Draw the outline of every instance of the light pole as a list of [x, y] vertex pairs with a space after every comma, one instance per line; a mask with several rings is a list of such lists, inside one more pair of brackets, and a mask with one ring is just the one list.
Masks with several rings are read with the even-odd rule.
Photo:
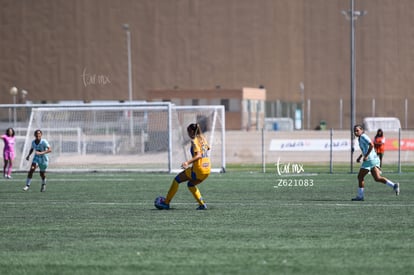
[[24, 104], [26, 102], [25, 99], [28, 94], [29, 93], [25, 90], [21, 90], [21, 97], [23, 102], [22, 103]]
[[355, 104], [356, 94], [356, 84], [355, 80], [356, 76], [355, 71], [355, 65], [356, 61], [355, 56], [355, 22], [359, 16], [363, 16], [368, 13], [365, 11], [355, 11], [355, 0], [350, 0], [350, 11], [342, 11], [342, 13], [350, 22], [350, 54], [351, 58], [350, 85], [351, 92], [350, 93], [350, 99], [351, 119], [350, 123], [351, 133], [351, 143], [350, 166], [350, 172], [353, 173], [353, 154], [355, 149], [354, 146], [354, 137], [353, 128], [355, 124], [356, 114], [356, 108]]
[[13, 109], [13, 128], [16, 128], [16, 116], [17, 118], [16, 111], [16, 97], [18, 93], [18, 89], [16, 87], [12, 87], [10, 90], [10, 93], [13, 97], [13, 106], [14, 104]]
[[[129, 27], [129, 24], [123, 24], [123, 29], [125, 30], [127, 41], [128, 62], [128, 99], [130, 104], [132, 104], [132, 68], [131, 47], [131, 35]], [[132, 109], [127, 113], [129, 114], [130, 130], [130, 144], [132, 145], [134, 144], [133, 127], [133, 114]]]
[[300, 82], [299, 86], [300, 88], [302, 103], [301, 102], [302, 108], [301, 113], [301, 117], [302, 123], [301, 121], [302, 129], [303, 131], [305, 128], [304, 123], [305, 125], [304, 120], [304, 113], [305, 103], [304, 84], [303, 82]]
[[131, 36], [129, 26], [129, 24], [124, 24], [123, 27], [126, 33], [127, 43], [128, 61], [128, 98], [131, 104], [132, 100], [132, 73], [131, 47]]

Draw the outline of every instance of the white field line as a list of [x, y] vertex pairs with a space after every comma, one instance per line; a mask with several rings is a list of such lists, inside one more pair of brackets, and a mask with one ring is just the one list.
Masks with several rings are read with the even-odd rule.
[[[331, 203], [277, 203], [276, 205], [279, 207], [308, 207], [312, 206], [331, 207], [414, 207], [414, 204], [381, 204], [363, 202], [347, 203], [335, 203], [329, 202]], [[52, 201], [42, 200], [42, 204], [63, 205], [70, 205], [74, 204], [79, 205], [92, 205], [123, 206], [144, 205], [153, 204], [153, 200], [149, 200], [138, 202], [91, 202], [69, 201]], [[269, 203], [262, 203], [254, 202], [256, 203], [242, 202], [211, 202], [207, 204], [210, 206], [226, 206], [230, 205], [247, 206], [265, 206]], [[0, 202], [0, 205], [17, 205], [38, 204], [38, 202], [17, 201], [13, 202]], [[174, 202], [173, 205], [194, 205], [195, 202]]]
[[[83, 178], [69, 178], [71, 179], [65, 178], [54, 178], [48, 177], [47, 176], [48, 183], [59, 182], [76, 182], [87, 181], [88, 179], [87, 177]], [[139, 179], [125, 178], [120, 177], [108, 178], [99, 178], [93, 177], [95, 178], [90, 177], [90, 179], [108, 182], [112, 182], [127, 181], [129, 182], [134, 181], [139, 181]], [[16, 180], [18, 179], [10, 179], [12, 180], [7, 180], [7, 182], [21, 182], [24, 184], [26, 179]], [[40, 181], [40, 177], [37, 177], [33, 176], [33, 182]]]

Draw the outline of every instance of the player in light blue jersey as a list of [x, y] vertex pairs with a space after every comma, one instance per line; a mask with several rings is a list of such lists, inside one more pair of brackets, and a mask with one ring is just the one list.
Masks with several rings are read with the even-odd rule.
[[31, 148], [25, 160], [29, 160], [31, 153], [35, 152], [30, 169], [28, 173], [26, 181], [26, 186], [22, 189], [25, 191], [29, 190], [33, 174], [38, 166], [40, 171], [40, 176], [42, 180], [41, 189], [40, 191], [43, 192], [46, 190], [46, 170], [48, 166], [48, 162], [49, 160], [48, 155], [52, 150], [47, 140], [42, 139], [42, 131], [37, 129], [34, 133], [35, 139], [32, 141]]
[[370, 171], [375, 181], [383, 183], [393, 188], [396, 194], [399, 195], [400, 191], [399, 183], [394, 183], [388, 179], [381, 176], [380, 160], [376, 153], [374, 149], [374, 145], [370, 138], [365, 134], [364, 129], [361, 125], [355, 125], [353, 130], [356, 137], [358, 137], [359, 145], [361, 151], [361, 155], [357, 158], [357, 162], [363, 161], [360, 170], [358, 174], [358, 184], [359, 182], [358, 195], [351, 200], [356, 201], [364, 201], [364, 178]]

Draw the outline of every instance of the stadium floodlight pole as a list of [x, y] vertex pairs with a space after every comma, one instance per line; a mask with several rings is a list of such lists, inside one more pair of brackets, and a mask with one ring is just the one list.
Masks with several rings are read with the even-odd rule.
[[305, 83], [301, 82], [299, 84], [301, 96], [302, 101], [301, 104], [302, 105], [301, 108], [302, 108], [301, 113], [301, 117], [302, 123], [301, 121], [302, 130], [306, 129], [305, 128], [304, 116], [305, 100], [305, 89], [304, 84]]
[[[131, 47], [131, 35], [130, 31], [129, 24], [123, 24], [123, 29], [125, 30], [126, 34], [127, 42], [128, 62], [128, 99], [130, 104], [132, 104], [132, 68]], [[134, 144], [133, 127], [133, 112], [129, 110], [130, 124], [130, 142], [132, 146]]]
[[24, 104], [26, 101], [26, 96], [28, 95], [28, 91], [27, 91], [23, 89], [22, 91], [21, 89], [21, 97]]
[[354, 146], [354, 139], [353, 126], [355, 125], [356, 115], [356, 103], [355, 105], [356, 97], [356, 84], [355, 80], [356, 76], [355, 69], [355, 65], [356, 61], [355, 56], [355, 22], [359, 16], [363, 16], [367, 14], [367, 11], [355, 11], [355, 0], [350, 0], [350, 10], [341, 12], [350, 22], [350, 46], [351, 66], [350, 89], [351, 89], [350, 96], [350, 100], [351, 118], [350, 122], [351, 126], [351, 142], [350, 165], [350, 172], [353, 173], [353, 154], [355, 149]]
[[16, 111], [16, 97], [18, 93], [18, 89], [15, 87], [13, 87], [10, 89], [10, 93], [13, 97], [13, 127], [16, 128], [16, 119], [17, 121], [16, 116], [17, 118]]
[[131, 36], [129, 26], [129, 24], [124, 24], [123, 27], [126, 33], [127, 43], [128, 61], [128, 98], [131, 103], [132, 101], [132, 69], [131, 46]]

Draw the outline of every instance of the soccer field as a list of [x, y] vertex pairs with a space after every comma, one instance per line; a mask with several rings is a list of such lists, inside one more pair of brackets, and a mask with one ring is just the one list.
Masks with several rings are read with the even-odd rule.
[[199, 187], [210, 209], [196, 212], [196, 204], [185, 184], [182, 184], [168, 211], [154, 209], [153, 202], [156, 196], [165, 195], [174, 176], [169, 174], [106, 173], [72, 174], [49, 173], [47, 192], [40, 194], [40, 179], [36, 173], [30, 190], [23, 193], [25, 174], [15, 174], [13, 180], [0, 180], [0, 274], [250, 274], [412, 274], [414, 267], [414, 187], [411, 174], [388, 174], [389, 179], [401, 182], [401, 195], [397, 197], [390, 187], [375, 182], [367, 176], [365, 202], [350, 202], [355, 195], [357, 187], [356, 174], [302, 174], [282, 177], [274, 173], [262, 173], [243, 171], [212, 175]]

